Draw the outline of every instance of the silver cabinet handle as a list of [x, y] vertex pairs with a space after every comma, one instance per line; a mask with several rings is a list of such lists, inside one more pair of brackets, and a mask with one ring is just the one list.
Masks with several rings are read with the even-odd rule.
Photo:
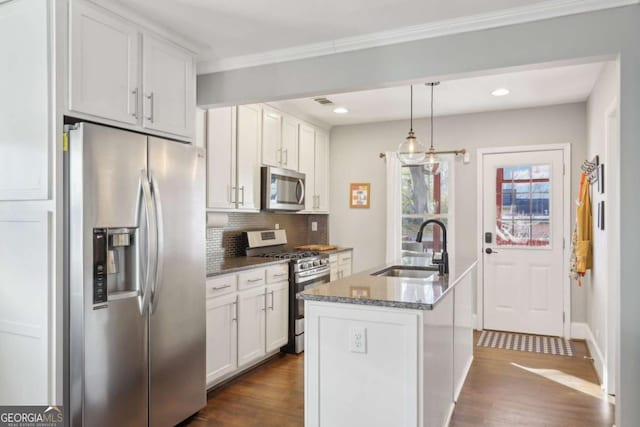
[[288, 274], [286, 273], [279, 273], [277, 274], [273, 274], [273, 277], [280, 277], [285, 276]]
[[237, 322], [238, 318], [238, 311], [237, 304], [237, 300], [232, 303], [233, 307], [233, 313], [232, 322], [235, 321]]
[[241, 201], [238, 203], [244, 206], [245, 202], [245, 187], [244, 185], [240, 187], [240, 191], [242, 194]]
[[215, 290], [219, 290], [229, 288], [231, 287], [231, 284], [226, 285], [217, 287], [213, 287], [210, 289]]
[[251, 283], [255, 283], [263, 280], [263, 278], [256, 278], [254, 279], [248, 279], [247, 282]]
[[271, 296], [271, 304], [270, 308], [273, 312], [274, 310], [274, 291], [272, 291], [270, 292]]
[[151, 92], [145, 97], [150, 101], [150, 112], [148, 118], [147, 116], [147, 120], [149, 120], [152, 124], [154, 121], [154, 94], [155, 93]]
[[136, 88], [131, 91], [131, 93], [134, 98], [134, 105], [133, 112], [131, 113], [134, 118], [138, 119], [138, 88]]
[[285, 159], [284, 161], [284, 164], [285, 166], [288, 165], [288, 149], [284, 149], [286, 150], [281, 150], [281, 154], [283, 151]]
[[282, 161], [283, 154], [282, 149], [276, 149], [276, 153], [277, 163], [281, 165], [282, 165], [283, 162]]

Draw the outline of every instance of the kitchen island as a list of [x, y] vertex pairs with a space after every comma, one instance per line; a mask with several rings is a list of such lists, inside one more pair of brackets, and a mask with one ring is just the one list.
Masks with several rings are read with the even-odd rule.
[[476, 260], [452, 260], [449, 275], [439, 276], [437, 271], [430, 271], [423, 258], [408, 258], [373, 269], [333, 282], [316, 286], [298, 294], [297, 298], [305, 300], [305, 426], [440, 426], [447, 425], [473, 357], [473, 287], [475, 283]]

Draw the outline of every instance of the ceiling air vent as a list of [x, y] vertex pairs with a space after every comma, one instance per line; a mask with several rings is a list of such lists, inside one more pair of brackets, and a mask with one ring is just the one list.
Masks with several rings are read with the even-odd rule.
[[333, 105], [334, 103], [330, 100], [324, 97], [320, 97], [318, 98], [314, 98], [314, 101], [317, 102], [322, 105]]

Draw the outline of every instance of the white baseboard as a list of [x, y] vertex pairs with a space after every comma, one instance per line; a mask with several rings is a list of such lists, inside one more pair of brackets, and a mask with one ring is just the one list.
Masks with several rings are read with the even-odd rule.
[[586, 341], [594, 363], [594, 366], [598, 375], [601, 386], [605, 375], [605, 369], [603, 353], [601, 351], [598, 346], [594, 336], [588, 324], [581, 322], [571, 322], [571, 339], [582, 339]]

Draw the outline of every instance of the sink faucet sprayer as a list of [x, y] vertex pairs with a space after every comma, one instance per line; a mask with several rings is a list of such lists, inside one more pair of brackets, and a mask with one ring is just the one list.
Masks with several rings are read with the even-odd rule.
[[416, 237], [416, 242], [421, 243], [422, 241], [424, 228], [429, 224], [432, 223], [439, 225], [442, 230], [443, 234], [443, 249], [440, 260], [436, 258], [436, 253], [434, 253], [432, 261], [434, 264], [438, 264], [439, 275], [444, 275], [449, 273], [449, 267], [447, 247], [447, 233], [446, 228], [443, 222], [434, 219], [430, 219], [423, 222], [421, 225]]

